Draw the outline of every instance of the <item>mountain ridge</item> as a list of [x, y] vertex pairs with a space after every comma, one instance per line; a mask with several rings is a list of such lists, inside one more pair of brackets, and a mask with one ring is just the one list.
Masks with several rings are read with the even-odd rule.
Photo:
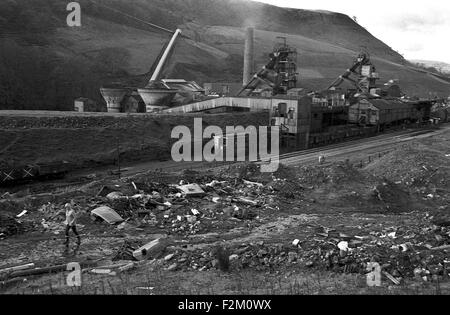
[[[80, 0], [82, 11], [82, 28], [70, 28], [65, 25], [65, 19], [68, 13], [65, 9], [66, 0], [7, 0], [0, 4], [0, 41], [7, 43], [0, 50], [0, 70], [4, 69], [11, 76], [17, 76], [13, 82], [5, 75], [0, 75], [0, 92], [15, 82], [14, 92], [9, 92], [8, 97], [0, 97], [0, 108], [21, 108], [70, 109], [74, 98], [83, 96], [102, 101], [98, 87], [114, 82], [128, 86], [142, 86], [148, 80], [150, 70], [163, 46], [170, 39], [170, 34], [155, 29], [126, 15], [171, 29], [181, 28], [185, 37], [179, 40], [163, 75], [170, 78], [182, 78], [199, 82], [241, 82], [245, 29], [248, 25], [255, 27], [255, 62], [258, 67], [264, 65], [279, 36], [287, 37], [288, 44], [300, 51], [298, 63], [300, 75], [299, 86], [312, 90], [324, 88], [350, 66], [358, 52], [362, 49], [369, 51], [384, 81], [397, 78], [407, 94], [422, 96], [431, 91], [444, 95], [450, 94], [450, 85], [411, 68], [409, 62], [346, 15], [339, 13], [283, 8], [251, 1], [236, 0], [136, 0], [132, 2], [121, 0]], [[24, 59], [39, 59], [47, 68], [27, 62], [13, 62], [19, 56]], [[30, 96], [23, 96], [23, 86], [29, 87]], [[36, 71], [23, 67], [46, 68]]]

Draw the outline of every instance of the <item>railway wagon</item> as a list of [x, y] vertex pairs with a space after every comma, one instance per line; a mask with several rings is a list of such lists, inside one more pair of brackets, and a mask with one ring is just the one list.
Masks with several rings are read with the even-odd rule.
[[310, 134], [309, 141], [310, 148], [312, 147], [324, 145], [344, 141], [350, 139], [354, 139], [364, 137], [374, 136], [377, 132], [377, 128], [374, 126], [359, 127], [357, 126], [347, 125], [349, 126], [337, 126], [329, 130], [329, 132], [314, 133]]
[[442, 123], [450, 122], [450, 107], [443, 107], [439, 108], [434, 111], [433, 110], [432, 116], [433, 118], [437, 118], [441, 121], [439, 122]]
[[389, 125], [406, 121], [413, 122], [424, 119], [424, 111], [419, 109], [416, 103], [408, 103], [393, 99], [362, 99], [349, 107], [349, 113], [348, 117], [349, 123], [364, 125]]

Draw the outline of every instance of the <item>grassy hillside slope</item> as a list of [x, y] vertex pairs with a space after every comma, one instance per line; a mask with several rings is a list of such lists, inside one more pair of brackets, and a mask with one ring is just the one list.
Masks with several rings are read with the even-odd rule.
[[429, 91], [444, 95], [450, 94], [450, 84], [445, 81], [410, 68], [406, 60], [347, 16], [343, 14], [282, 8], [244, 0], [80, 0], [82, 11], [82, 28], [69, 28], [66, 24], [66, 0], [7, 0], [0, 2], [0, 109], [71, 109], [74, 98], [83, 96], [103, 101], [97, 89], [104, 84], [118, 83], [130, 86], [141, 86], [145, 84], [150, 70], [163, 46], [170, 39], [170, 34], [158, 30], [127, 15], [171, 29], [181, 28], [186, 38], [180, 39], [164, 73], [168, 78], [184, 78], [202, 83], [210, 81], [241, 81], [245, 26], [256, 27], [256, 61], [259, 66], [263, 65], [277, 40], [276, 36], [287, 36], [289, 44], [299, 50], [300, 85], [309, 89], [323, 88], [350, 66], [357, 53], [363, 46], [370, 52], [383, 80], [398, 79], [404, 90], [411, 95], [427, 96]]

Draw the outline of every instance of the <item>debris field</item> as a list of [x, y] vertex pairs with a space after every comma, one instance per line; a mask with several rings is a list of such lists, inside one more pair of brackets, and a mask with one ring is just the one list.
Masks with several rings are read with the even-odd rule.
[[[282, 277], [297, 272], [349, 275], [365, 280], [373, 262], [381, 267], [382, 287], [421, 286], [448, 285], [450, 267], [450, 214], [449, 157], [444, 154], [450, 148], [448, 136], [442, 135], [428, 143], [419, 141], [405, 150], [400, 148], [361, 168], [342, 162], [287, 167], [282, 165], [276, 173], [260, 173], [258, 165], [249, 163], [236, 164], [200, 170], [187, 170], [180, 172], [151, 172], [121, 179], [102, 179], [62, 188], [54, 187], [52, 194], [32, 194], [23, 196], [4, 192], [0, 201], [0, 279], [3, 292], [26, 292], [38, 286], [46, 293], [44, 278], [49, 276], [48, 271], [73, 261], [80, 262], [87, 274], [110, 279], [139, 272], [177, 273], [180, 278], [193, 272], [222, 274], [259, 273]], [[66, 251], [63, 246], [65, 213], [62, 206], [72, 198], [75, 202], [78, 214], [78, 228], [82, 236], [82, 246]], [[61, 284], [57, 292], [67, 292]]]

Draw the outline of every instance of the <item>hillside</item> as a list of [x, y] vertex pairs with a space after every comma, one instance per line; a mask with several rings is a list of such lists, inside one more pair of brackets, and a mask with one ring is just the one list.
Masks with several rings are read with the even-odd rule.
[[410, 60], [412, 63], [420, 65], [427, 68], [433, 68], [442, 73], [450, 75], [450, 64], [444, 62], [425, 60]]
[[114, 82], [130, 86], [143, 85], [148, 78], [148, 74], [164, 43], [168, 41], [170, 35], [129, 17], [122, 13], [171, 29], [181, 28], [186, 37], [180, 40], [164, 73], [166, 77], [194, 80], [200, 83], [211, 81], [241, 81], [245, 26], [256, 27], [256, 63], [263, 66], [279, 35], [287, 37], [289, 44], [299, 50], [300, 85], [309, 89], [321, 89], [348, 68], [362, 45], [367, 48], [374, 60], [383, 80], [398, 79], [404, 90], [411, 95], [427, 95], [430, 90], [446, 96], [450, 93], [450, 84], [409, 67], [407, 62], [393, 50], [345, 15], [336, 13], [281, 8], [260, 3], [242, 0], [136, 0], [132, 2], [121, 0], [80, 0], [82, 11], [82, 28], [69, 28], [66, 24], [66, 0], [9, 0], [0, 2], [0, 109], [70, 109], [74, 98], [83, 96], [102, 101], [98, 89], [102, 85]]

